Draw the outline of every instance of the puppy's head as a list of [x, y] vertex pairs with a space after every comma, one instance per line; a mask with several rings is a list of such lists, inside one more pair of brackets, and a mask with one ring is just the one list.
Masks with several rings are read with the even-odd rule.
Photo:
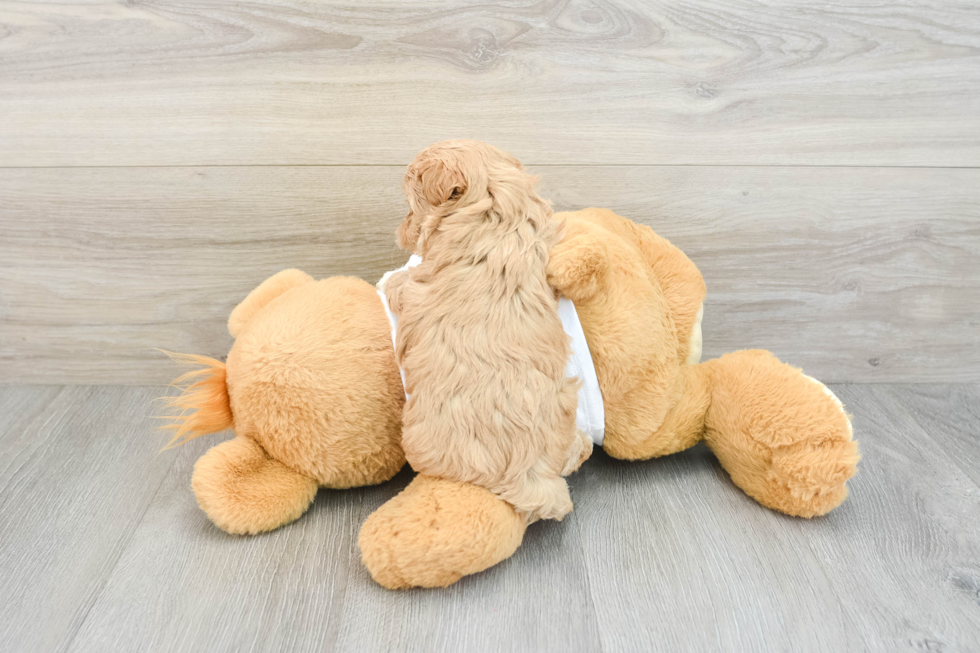
[[494, 204], [494, 192], [501, 179], [508, 177], [524, 180], [523, 166], [517, 159], [485, 143], [472, 140], [451, 140], [435, 144], [420, 152], [408, 167], [404, 181], [404, 187], [410, 211], [397, 230], [397, 238], [399, 247], [421, 254], [427, 240], [446, 216], [463, 211], [475, 215], [488, 211]]

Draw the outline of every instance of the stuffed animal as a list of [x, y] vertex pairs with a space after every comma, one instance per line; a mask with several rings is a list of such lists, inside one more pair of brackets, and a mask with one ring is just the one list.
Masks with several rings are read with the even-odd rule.
[[[604, 450], [614, 458], [643, 460], [678, 452], [704, 441], [739, 488], [765, 506], [793, 516], [810, 517], [825, 514], [843, 501], [860, 456], [842, 403], [822, 384], [761, 350], [739, 351], [700, 364], [702, 304], [706, 290], [698, 269], [682, 252], [648, 228], [598, 208], [556, 215], [566, 221], [566, 236], [551, 252], [548, 269], [550, 285], [575, 304], [592, 357], [604, 405]], [[210, 449], [195, 465], [192, 484], [198, 503], [216, 525], [230, 533], [249, 534], [271, 530], [301, 517], [320, 487], [340, 489], [379, 483], [393, 477], [406, 462], [399, 441], [405, 395], [393, 350], [389, 320], [375, 287], [357, 278], [335, 277], [316, 281], [298, 270], [286, 270], [261, 283], [231, 314], [228, 325], [235, 342], [224, 363], [204, 357], [183, 357], [204, 367], [177, 380], [190, 385], [171, 404], [184, 412], [174, 423], [174, 443], [233, 427], [236, 436]], [[511, 505], [479, 486], [418, 474], [406, 489], [376, 510], [362, 526], [359, 541], [363, 562], [377, 582], [388, 588], [445, 586], [509, 558], [521, 543], [527, 524]]]

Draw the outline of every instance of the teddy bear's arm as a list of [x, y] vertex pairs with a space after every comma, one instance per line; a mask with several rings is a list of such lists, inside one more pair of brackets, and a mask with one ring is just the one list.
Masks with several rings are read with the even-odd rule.
[[629, 226], [633, 241], [652, 270], [664, 294], [677, 330], [680, 347], [679, 355], [682, 359], [693, 363], [700, 359], [700, 327], [706, 288], [703, 278], [697, 267], [681, 250], [646, 226], [630, 222]]
[[601, 239], [585, 230], [580, 230], [575, 233], [571, 233], [551, 250], [547, 271], [549, 284], [564, 296], [574, 301], [584, 301], [590, 299], [599, 289], [600, 281], [608, 267], [608, 256], [606, 248]]

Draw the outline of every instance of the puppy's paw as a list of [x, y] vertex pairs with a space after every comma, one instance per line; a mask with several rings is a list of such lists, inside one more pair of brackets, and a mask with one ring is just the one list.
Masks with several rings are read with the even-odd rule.
[[403, 290], [410, 279], [408, 270], [401, 270], [392, 274], [384, 283], [382, 290], [385, 294], [389, 307], [395, 315], [400, 315], [402, 307], [402, 298]]
[[576, 430], [576, 436], [573, 440], [568, 453], [565, 466], [561, 472], [561, 476], [567, 476], [578, 470], [585, 461], [590, 458], [593, 451], [593, 442], [590, 436], [580, 431]]

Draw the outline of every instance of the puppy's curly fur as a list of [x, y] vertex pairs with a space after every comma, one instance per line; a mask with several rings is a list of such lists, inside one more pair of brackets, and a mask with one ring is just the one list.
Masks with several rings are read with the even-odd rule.
[[404, 412], [403, 445], [408, 462], [419, 473], [481, 485], [510, 503], [530, 521], [561, 518], [573, 508], [564, 477], [591, 455], [592, 441], [575, 427], [578, 383], [564, 374], [570, 346], [557, 314], [557, 296], [547, 283], [546, 270], [550, 249], [561, 239], [562, 225], [553, 218], [550, 205], [535, 193], [536, 178], [526, 173], [516, 158], [478, 141], [447, 141], [431, 146], [419, 154], [406, 170], [405, 187], [410, 211], [398, 230], [399, 245], [423, 257], [422, 264], [391, 276], [384, 289], [398, 319], [396, 355], [406, 377], [406, 391], [411, 395]]

